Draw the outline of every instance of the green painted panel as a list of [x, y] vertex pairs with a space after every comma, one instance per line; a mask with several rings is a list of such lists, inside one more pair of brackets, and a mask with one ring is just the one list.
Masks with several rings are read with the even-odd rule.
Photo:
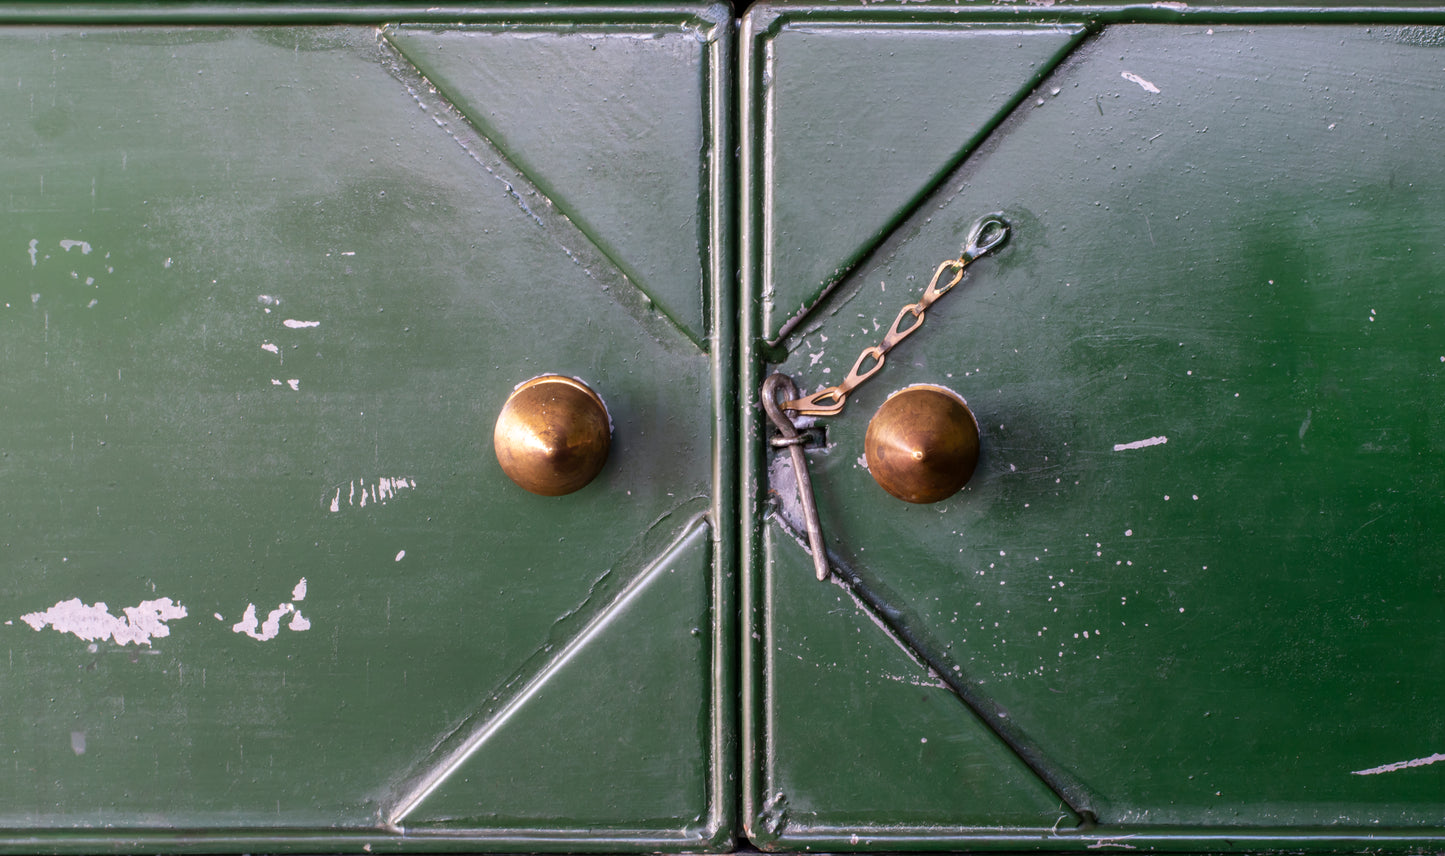
[[545, 825], [557, 817], [606, 828], [623, 822], [656, 830], [702, 827], [706, 820], [706, 763], [709, 751], [696, 700], [706, 696], [706, 629], [709, 618], [710, 530], [700, 520], [647, 569], [561, 651], [552, 665], [496, 715], [477, 723], [457, 750], [456, 762], [437, 769], [444, 780], [419, 782], [416, 806], [402, 819], [410, 829], [433, 823], [449, 826]]
[[[1098, 825], [1036, 838], [1011, 833], [953, 836], [901, 825], [871, 847], [1221, 847], [1435, 847], [1445, 823], [1445, 722], [1435, 701], [1445, 695], [1445, 505], [1445, 341], [1444, 178], [1434, 154], [1445, 101], [1445, 67], [1433, 29], [1359, 26], [1237, 26], [1224, 16], [1194, 26], [1108, 25], [1069, 56], [1017, 110], [821, 306], [786, 346], [782, 368], [810, 390], [839, 381], [985, 212], [1001, 211], [1015, 229], [1009, 246], [977, 264], [837, 418], [824, 419], [826, 446], [809, 452], [828, 549], [879, 597], [879, 618], [905, 629], [919, 654], [999, 709], [1042, 756], [1041, 773], [1070, 784], [1075, 807], [1097, 813]], [[867, 421], [889, 393], [913, 383], [944, 383], [968, 399], [981, 425], [983, 458], [968, 488], [937, 506], [905, 506], [876, 487], [861, 460]], [[753, 719], [754, 808], [776, 760], [760, 752], [776, 709]], [[842, 831], [798, 825], [775, 846], [851, 847]], [[775, 610], [781, 567], [751, 576], [755, 603]], [[811, 636], [836, 618], [823, 612], [789, 631]], [[932, 97], [913, 99], [920, 118], [936, 108]], [[754, 446], [759, 473], [776, 453]], [[771, 507], [759, 478], [757, 519]], [[776, 654], [759, 641], [754, 663]]]
[[689, 26], [589, 27], [520, 35], [513, 29], [394, 29], [387, 35], [427, 77], [640, 287], [695, 340], [707, 338], [705, 295], [709, 226], [703, 190], [708, 179], [698, 153], [709, 144], [705, 112], [709, 31], [718, 25], [698, 20]]
[[937, 676], [876, 627], [869, 614], [838, 587], [816, 583], [808, 554], [774, 521], [766, 533], [774, 599], [768, 618], [768, 697], [775, 728], [770, 732], [772, 769], [764, 806], [748, 833], [759, 843], [786, 836], [790, 826], [833, 828], [863, 840], [901, 824], [964, 827], [1007, 826], [1049, 828], [1061, 822], [1070, 826], [1077, 822], [1045, 786], [957, 700]]
[[[509, 704], [703, 515], [717, 539], [707, 567], [689, 566], [713, 592], [726, 555], [728, 424], [715, 405], [726, 396], [725, 348], [707, 354], [628, 285], [624, 276], [370, 27], [173, 27], [0, 28], [0, 166], [5, 248], [0, 254], [0, 466], [5, 649], [0, 847], [97, 850], [93, 830], [142, 850], [404, 849], [699, 849], [727, 840], [728, 797], [712, 781], [725, 773], [727, 616], [690, 600], [687, 615], [704, 636], [667, 654], [688, 661], [695, 679], [673, 701], [690, 709], [688, 739], [709, 749], [686, 765], [688, 815], [666, 829], [629, 817], [543, 817], [521, 830], [482, 812], [441, 836], [389, 824], [416, 776], [443, 761], [453, 734]], [[611, 458], [597, 481], [570, 497], [525, 494], [502, 475], [491, 449], [491, 424], [514, 384], [548, 371], [584, 378], [606, 400], [615, 427]], [[618, 689], [655, 654], [642, 648], [593, 677]], [[584, 800], [593, 784], [557, 772], [555, 798]], [[715, 220], [724, 202], [694, 181], [685, 192]], [[656, 10], [658, 21], [690, 21], [706, 10]], [[635, 784], [676, 801], [674, 781]], [[679, 122], [694, 128], [706, 104]]]
[[[845, 25], [800, 23], [784, 27], [763, 45], [760, 97], [767, 100], [763, 142], [771, 192], [763, 199], [767, 250], [762, 297], [763, 326], [770, 341], [791, 326], [887, 232], [1084, 33], [1080, 26], [851, 27]], [[917, 100], [906, 93], [928, 93], [934, 109], [920, 113]]]

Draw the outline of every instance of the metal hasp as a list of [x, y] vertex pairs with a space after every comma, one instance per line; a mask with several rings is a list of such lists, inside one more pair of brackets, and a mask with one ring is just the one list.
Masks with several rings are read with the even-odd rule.
[[495, 424], [494, 448], [499, 464], [510, 479], [525, 490], [544, 496], [560, 496], [577, 491], [592, 481], [605, 465], [611, 445], [611, 423], [605, 404], [599, 395], [582, 381], [557, 375], [543, 375], [520, 384], [507, 400]]
[[780, 433], [771, 443], [775, 446], [785, 446], [789, 449], [809, 543], [816, 578], [820, 581], [827, 580], [829, 569], [816, 502], [808, 474], [806, 458], [802, 447], [806, 440], [797, 430], [796, 426], [778, 404], [778, 393], [790, 397], [797, 394], [796, 385], [787, 375], [773, 373], [763, 384], [761, 395], [764, 410]]
[[906, 502], [922, 504], [939, 502], [958, 492], [973, 475], [979, 459], [979, 435], [977, 421], [962, 397], [947, 388], [934, 385], [918, 385], [901, 390], [888, 398], [871, 419], [865, 438], [865, 453], [869, 472], [877, 483], [891, 495]]

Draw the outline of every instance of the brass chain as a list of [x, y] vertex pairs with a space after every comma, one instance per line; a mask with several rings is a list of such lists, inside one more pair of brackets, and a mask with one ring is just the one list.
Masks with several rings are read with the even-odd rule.
[[[1006, 241], [1010, 230], [1007, 222], [997, 215], [987, 215], [975, 224], [960, 256], [939, 264], [921, 300], [903, 307], [880, 344], [866, 349], [859, 355], [848, 375], [842, 383], [819, 390], [809, 395], [782, 403], [781, 409], [805, 416], [834, 416], [841, 412], [850, 393], [882, 368], [887, 352], [922, 327], [926, 310], [962, 280], [966, 267], [973, 261], [999, 247]], [[953, 270], [953, 276], [943, 286], [938, 285], [945, 272]]]

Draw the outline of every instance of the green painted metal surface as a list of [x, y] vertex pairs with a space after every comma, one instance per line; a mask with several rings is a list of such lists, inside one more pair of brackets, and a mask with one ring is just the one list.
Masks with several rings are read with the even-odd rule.
[[[10, 7], [9, 20], [48, 13], [66, 24], [0, 26], [0, 223], [0, 379], [5, 661], [0, 726], [0, 848], [13, 850], [712, 849], [731, 842], [733, 427], [728, 123], [730, 22], [717, 8], [469, 10], [464, 28], [406, 27], [411, 7], [362, 10], [374, 23], [269, 26], [268, 15], [301, 11], [257, 6], [223, 26], [205, 9]], [[491, 451], [491, 424], [513, 385], [546, 371], [583, 378], [605, 399], [615, 427], [610, 461], [596, 482], [566, 498], [532, 497], [504, 478]], [[575, 168], [600, 138], [611, 141], [604, 168]]]
[[[1000, 211], [1014, 229], [1008, 246], [975, 266], [836, 418], [819, 419], [827, 441], [808, 453], [827, 545], [841, 583], [812, 581], [787, 455], [762, 443], [765, 420], [746, 406], [744, 493], [755, 517], [744, 538], [749, 626], [744, 824], [755, 842], [770, 849], [1439, 849], [1445, 818], [1445, 633], [1442, 481], [1445, 477], [1445, 265], [1439, 204], [1445, 183], [1436, 155], [1445, 97], [1441, 28], [1355, 11], [1210, 9], [1161, 4], [1153, 10], [1028, 7], [756, 7], [743, 24], [742, 53], [747, 390], [775, 366], [809, 391], [841, 381], [861, 350], [876, 343], [983, 214]], [[846, 151], [850, 139], [934, 134], [936, 117], [978, 110], [975, 95], [1037, 85], [991, 120], [981, 144], [957, 132], [962, 163], [937, 180], [934, 162], [888, 168], [891, 199], [919, 198], [894, 224], [890, 201], [868, 206], [872, 174], [836, 175], [824, 164], [787, 175], [855, 244], [835, 286], [772, 346], [778, 319], [823, 282], [774, 279], [820, 261], [784, 241], [781, 154], [798, 143]], [[968, 488], [936, 506], [909, 506], [886, 495], [861, 461], [867, 421], [889, 393], [915, 383], [945, 384], [967, 398], [981, 426], [982, 462]], [[909, 61], [853, 83], [847, 99], [788, 101], [788, 87], [828, 75], [826, 56], [907, 54], [927, 32], [925, 58], [951, 39], [965, 87], [918, 87]], [[1092, 25], [1058, 64], [1021, 71], [972, 46], [992, 38], [1012, 48], [1015, 34], [986, 28], [1004, 17], [1014, 26]], [[909, 651], [913, 670], [859, 654], [849, 633]], [[839, 775], [840, 756], [868, 764], [867, 774]], [[940, 722], [939, 699], [956, 705], [961, 722]], [[885, 116], [850, 108], [875, 101], [895, 104]]]
[[[1110, 849], [1439, 852], [1445, 839], [1442, 385], [1445, 355], [1439, 132], [1445, 89], [1444, 12], [1426, 6], [1105, 4], [758, 5], [737, 24], [724, 7], [370, 4], [82, 5], [0, 5], [0, 305], [0, 459], [7, 664], [0, 672], [0, 851], [684, 851], [729, 849], [736, 812], [751, 843], [771, 850]], [[985, 212], [1012, 223], [1012, 242], [974, 267], [808, 451], [836, 580], [813, 581], [786, 461], [768, 446], [753, 391], [775, 366], [811, 389], [839, 381]], [[582, 377], [606, 399], [615, 427], [612, 457], [597, 482], [566, 498], [535, 498], [508, 483], [490, 453], [491, 423], [513, 385], [545, 371]], [[907, 506], [882, 493], [860, 463], [867, 420], [889, 393], [912, 383], [943, 383], [967, 397], [980, 421], [984, 458], [969, 488], [937, 506]], [[742, 264], [733, 261], [733, 107], [740, 121]]]

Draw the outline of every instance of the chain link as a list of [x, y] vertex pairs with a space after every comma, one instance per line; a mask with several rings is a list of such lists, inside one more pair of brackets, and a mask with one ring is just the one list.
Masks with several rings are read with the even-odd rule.
[[[834, 416], [842, 411], [849, 394], [881, 369], [890, 350], [922, 327], [927, 309], [962, 280], [966, 268], [973, 261], [999, 247], [1006, 241], [1010, 230], [1007, 222], [997, 215], [988, 215], [975, 224], [962, 253], [958, 258], [946, 260], [939, 265], [921, 299], [902, 308], [879, 345], [867, 348], [857, 358], [848, 375], [842, 383], [819, 390], [809, 395], [782, 403], [781, 408], [802, 416]], [[951, 270], [954, 274], [945, 284], [938, 285], [945, 273]]]

